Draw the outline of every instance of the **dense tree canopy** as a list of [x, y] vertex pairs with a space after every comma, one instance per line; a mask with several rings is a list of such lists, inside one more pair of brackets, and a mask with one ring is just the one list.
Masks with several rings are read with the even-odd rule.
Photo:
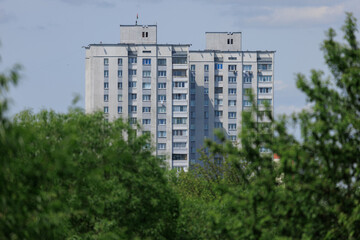
[[[136, 136], [137, 130], [120, 120], [109, 123], [105, 121], [101, 113], [87, 115], [77, 110], [72, 110], [66, 114], [59, 114], [52, 111], [43, 111], [37, 114], [26, 111], [18, 114], [12, 122], [4, 117], [5, 104], [3, 100], [1, 109], [0, 143], [0, 239], [128, 239], [134, 237], [158, 239], [168, 239], [175, 234], [178, 211], [178, 199], [171, 189], [164, 174], [165, 169], [161, 168], [161, 161], [153, 156], [148, 136]], [[1, 75], [2, 90], [17, 81], [16, 69], [10, 76]]]

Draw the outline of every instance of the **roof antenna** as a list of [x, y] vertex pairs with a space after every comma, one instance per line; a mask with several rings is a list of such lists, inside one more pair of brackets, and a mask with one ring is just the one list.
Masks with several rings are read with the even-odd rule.
[[135, 25], [137, 25], [138, 17], [138, 13], [137, 13]]

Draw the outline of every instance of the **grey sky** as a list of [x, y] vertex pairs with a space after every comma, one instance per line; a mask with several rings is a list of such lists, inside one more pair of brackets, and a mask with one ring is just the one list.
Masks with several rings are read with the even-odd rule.
[[131, 1], [115, 0], [0, 0], [0, 39], [2, 43], [0, 51], [3, 60], [0, 66], [0, 70], [8, 69], [14, 62], [24, 65], [20, 86], [10, 92], [10, 96], [13, 100], [12, 114], [27, 108], [37, 111], [43, 108], [50, 108], [64, 113], [70, 104], [74, 93], [79, 93], [82, 97], [80, 104], [84, 107], [84, 60], [85, 50], [80, 47], [93, 43], [119, 43], [119, 24], [134, 24], [137, 12], [139, 16], [139, 24], [158, 24], [158, 42], [163, 43], [192, 43], [191, 49], [203, 49], [205, 45], [205, 31], [241, 31], [243, 35], [243, 50], [276, 50], [275, 65], [275, 113], [289, 113], [300, 109], [305, 106], [305, 96], [296, 89], [294, 74], [298, 72], [309, 74], [310, 69], [325, 69], [323, 58], [319, 48], [328, 27], [334, 27], [341, 36], [340, 29], [345, 17], [345, 11], [351, 11], [359, 20], [360, 16], [360, 2], [356, 0], [337, 1], [333, 0], [242, 0], [135, 0]]

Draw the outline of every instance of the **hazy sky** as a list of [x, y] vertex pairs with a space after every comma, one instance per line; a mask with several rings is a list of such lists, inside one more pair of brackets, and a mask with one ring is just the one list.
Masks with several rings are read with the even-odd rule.
[[3, 71], [15, 63], [20, 63], [24, 67], [20, 84], [17, 88], [10, 91], [12, 100], [11, 115], [26, 108], [31, 108], [36, 112], [43, 108], [52, 109], [62, 112], [66, 112], [76, 92], [82, 96], [80, 105], [84, 107], [85, 86], [85, 50], [81, 47], [93, 43], [119, 43], [119, 24], [134, 24], [138, 12], [140, 25], [158, 24], [158, 43], [190, 43], [192, 50], [205, 49], [205, 31], [243, 32], [243, 50], [275, 50], [275, 114], [297, 111], [305, 106], [305, 96], [295, 88], [295, 73], [300, 72], [309, 75], [310, 69], [321, 69], [326, 70], [320, 45], [328, 28], [333, 26], [342, 37], [340, 30], [345, 18], [345, 11], [351, 11], [360, 20], [360, 0], [194, 0], [135, 0], [131, 1], [119, 0], [0, 0], [0, 39], [1, 43], [0, 54], [2, 58], [0, 70]]

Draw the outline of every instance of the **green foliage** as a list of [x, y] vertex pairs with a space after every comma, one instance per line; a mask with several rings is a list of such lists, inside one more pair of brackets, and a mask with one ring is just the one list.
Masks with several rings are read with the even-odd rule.
[[[145, 147], [151, 142], [148, 136], [136, 136], [137, 130], [120, 119], [111, 123], [105, 122], [101, 113], [87, 115], [74, 108], [68, 114], [59, 114], [52, 111], [43, 111], [37, 114], [25, 111], [17, 115], [12, 122], [4, 117], [5, 104], [2, 100], [0, 131], [0, 239], [131, 239], [135, 238], [168, 239], [175, 234], [178, 211], [178, 200], [169, 186], [160, 161], [152, 155], [152, 150]], [[1, 75], [2, 90], [8, 88], [9, 84], [17, 82], [17, 73], [15, 69], [10, 76]]]

